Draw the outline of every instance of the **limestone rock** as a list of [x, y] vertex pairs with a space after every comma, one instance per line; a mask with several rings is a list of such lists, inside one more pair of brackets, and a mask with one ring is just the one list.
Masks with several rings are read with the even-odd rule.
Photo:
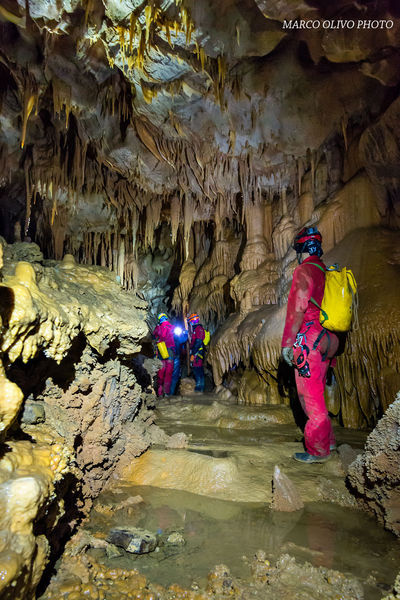
[[24, 406], [24, 410], [21, 418], [23, 423], [32, 424], [40, 423], [45, 421], [45, 411], [44, 407], [43, 402], [26, 401]]
[[273, 510], [287, 512], [291, 512], [300, 510], [305, 506], [293, 482], [283, 473], [278, 466], [275, 466], [273, 478], [273, 491], [271, 507]]
[[116, 528], [111, 530], [107, 538], [107, 541], [115, 545], [123, 548], [128, 552], [138, 554], [142, 554], [152, 552], [157, 546], [157, 537], [149, 531], [138, 528], [125, 527], [127, 528]]
[[349, 444], [341, 444], [338, 448], [338, 452], [343, 469], [345, 473], [347, 473], [351, 464], [357, 457], [361, 452], [361, 451], [353, 449]]
[[195, 386], [195, 382], [194, 379], [188, 378], [182, 378], [180, 384], [180, 395], [183, 396], [193, 394]]
[[185, 540], [183, 536], [180, 532], [172, 532], [167, 538], [167, 543], [178, 546], [185, 544]]
[[166, 443], [166, 448], [173, 449], [187, 448], [188, 444], [188, 435], [182, 432], [179, 432], [169, 437]]
[[366, 510], [374, 514], [390, 530], [400, 537], [400, 521], [399, 517], [400, 505], [400, 474], [399, 470], [400, 452], [400, 394], [398, 394], [395, 401], [391, 404], [382, 418], [367, 439], [364, 452], [358, 456], [350, 466], [348, 472], [348, 481], [359, 505]]

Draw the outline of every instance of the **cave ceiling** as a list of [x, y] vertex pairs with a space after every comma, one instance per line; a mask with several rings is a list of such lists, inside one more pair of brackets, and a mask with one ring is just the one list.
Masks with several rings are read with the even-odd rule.
[[[138, 215], [146, 213], [145, 241], [151, 242], [153, 229], [163, 216], [178, 225], [190, 213], [192, 221], [233, 215], [262, 195], [268, 196], [283, 189], [295, 189], [299, 176], [339, 137], [345, 147], [362, 134], [360, 161], [382, 184], [394, 174], [383, 170], [387, 160], [375, 155], [373, 127], [390, 106], [389, 122], [399, 118], [398, 91], [400, 80], [400, 10], [396, 1], [306, 0], [102, 0], [3, 0], [0, 7], [0, 64], [1, 86], [0, 145], [1, 178], [0, 188], [3, 217], [8, 211], [15, 221], [22, 214], [26, 236], [35, 202], [42, 201], [43, 219], [71, 231], [119, 229], [136, 233]], [[393, 19], [391, 29], [307, 30], [284, 28], [285, 19], [363, 19]]]

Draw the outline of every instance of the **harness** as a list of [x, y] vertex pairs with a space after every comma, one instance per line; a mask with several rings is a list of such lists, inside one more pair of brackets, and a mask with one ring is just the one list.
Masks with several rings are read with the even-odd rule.
[[328, 330], [324, 329], [322, 329], [322, 330], [315, 341], [313, 345], [313, 350], [316, 350], [319, 344], [325, 335], [326, 335], [328, 340], [327, 344], [327, 348], [323, 355], [322, 356], [322, 360], [323, 362], [327, 360], [328, 355], [331, 343], [331, 336]]
[[299, 376], [309, 378], [311, 375], [309, 364], [307, 360], [310, 351], [307, 345], [307, 334], [309, 330], [313, 323], [312, 321], [306, 323], [306, 331], [297, 334], [295, 343], [293, 344], [295, 366], [298, 370]]
[[[295, 356], [294, 357], [295, 365], [298, 370], [299, 376], [309, 378], [311, 375], [309, 364], [307, 360], [310, 350], [307, 344], [307, 333], [315, 321], [310, 321], [305, 324], [306, 328], [304, 332], [297, 334], [295, 344], [294, 342], [293, 348]], [[322, 330], [314, 342], [312, 348], [314, 352], [326, 334], [328, 338], [327, 348], [322, 357], [323, 362], [327, 360], [331, 342], [331, 337], [328, 331], [324, 329]]]

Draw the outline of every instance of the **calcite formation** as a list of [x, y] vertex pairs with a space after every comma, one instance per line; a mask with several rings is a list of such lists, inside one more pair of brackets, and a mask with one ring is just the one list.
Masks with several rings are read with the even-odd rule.
[[[2, 279], [0, 284], [2, 329], [1, 333], [0, 408], [2, 439], [4, 452], [0, 461], [1, 555], [1, 593], [3, 597], [23, 598], [31, 596], [40, 580], [47, 561], [52, 561], [63, 540], [83, 513], [85, 506], [102, 488], [118, 458], [129, 445], [127, 438], [136, 432], [136, 443], [131, 440], [131, 452], [139, 454], [150, 443], [140, 436], [144, 425], [138, 428], [133, 423], [144, 400], [143, 391], [131, 369], [121, 363], [120, 359], [138, 352], [148, 327], [144, 321], [145, 303], [134, 295], [123, 290], [113, 274], [100, 267], [78, 266], [71, 255], [66, 255], [62, 262], [45, 261], [36, 244], [21, 243], [10, 246], [2, 240]], [[31, 441], [12, 439], [20, 428], [19, 418], [22, 405], [27, 396], [38, 405], [43, 405], [41, 425], [33, 417], [22, 424], [24, 433]], [[64, 500], [71, 504], [66, 515], [63, 506]], [[142, 421], [146, 422], [146, 409], [142, 406]], [[100, 359], [108, 349], [111, 358]]]
[[400, 436], [400, 393], [389, 407], [384, 415], [368, 438], [365, 447], [365, 451], [357, 457], [349, 467], [348, 481], [359, 505], [376, 516], [385, 527], [400, 537], [400, 479], [398, 466], [399, 462]]
[[[204, 0], [71, 2], [32, 0], [27, 4], [9, 0], [1, 13], [1, 80], [0, 146], [2, 230], [7, 242], [34, 239], [47, 257], [61, 260], [67, 252], [79, 263], [104, 266], [115, 273], [124, 288], [137, 290], [150, 304], [153, 315], [171, 306], [180, 318], [188, 311], [197, 311], [212, 331], [219, 330], [209, 354], [217, 384], [232, 366], [252, 362], [270, 397], [278, 398], [274, 381], [277, 373], [279, 328], [295, 262], [291, 244], [295, 231], [305, 224], [317, 224], [323, 233], [325, 252], [333, 250], [359, 227], [399, 227], [399, 69], [400, 25], [394, 4], [334, 0], [328, 3], [268, 1], [247, 2], [244, 6], [225, 0], [213, 4]], [[398, 382], [390, 367], [376, 368], [377, 360], [370, 354], [367, 379], [360, 360], [354, 361], [355, 372], [340, 366], [337, 380], [341, 391], [332, 404], [346, 425], [370, 426], [387, 406]], [[75, 326], [72, 317], [60, 330], [60, 354]], [[367, 355], [366, 340], [353, 336], [355, 357]], [[358, 26], [351, 30], [337, 23], [380, 22], [380, 27]], [[29, 281], [33, 291], [35, 281], [22, 265], [15, 276]], [[11, 355], [31, 352], [28, 341], [10, 349]], [[390, 335], [375, 334], [383, 347], [391, 351]], [[16, 390], [7, 388], [10, 406], [20, 404]], [[236, 328], [229, 333], [223, 321], [233, 312]], [[43, 321], [39, 337], [50, 336]], [[316, 27], [299, 26], [310, 18]], [[17, 303], [25, 291], [17, 286]]]
[[[281, 334], [290, 282], [296, 263], [291, 245], [295, 232], [304, 225], [317, 225], [322, 232], [327, 263], [338, 261], [354, 270], [359, 286], [359, 325], [348, 336], [347, 353], [340, 358], [327, 400], [330, 411], [347, 427], [371, 427], [388, 408], [399, 388], [399, 241], [400, 141], [399, 69], [400, 23], [395, 2], [259, 0], [244, 2], [196, 0], [28, 0], [6, 0], [0, 7], [0, 213], [2, 279], [0, 283], [0, 437], [5, 444], [18, 424], [24, 401], [43, 406], [48, 447], [74, 447], [82, 504], [95, 495], [112, 473], [114, 461], [128, 448], [126, 460], [138, 455], [149, 445], [151, 419], [145, 407], [149, 378], [143, 383], [130, 360], [147, 334], [147, 300], [151, 319], [171, 308], [179, 318], [196, 311], [213, 334], [208, 356], [216, 384], [229, 383], [243, 405], [289, 403], [288, 377], [279, 362]], [[10, 554], [5, 584], [17, 581], [18, 593], [32, 592], [47, 554], [45, 541], [34, 541], [31, 533], [36, 507], [47, 505], [56, 476], [46, 449], [41, 484], [26, 481], [25, 553], [21, 559]], [[91, 577], [85, 570], [64, 594], [94, 594]], [[385, 23], [377, 29], [336, 27], [339, 21], [361, 20]], [[215, 418], [228, 427], [232, 420], [225, 407], [212, 407]], [[307, 19], [334, 26], [310, 28], [299, 26]], [[4, 458], [20, 457], [23, 446], [16, 445]], [[33, 563], [22, 577], [21, 564]], [[140, 580], [135, 588], [142, 592], [145, 586]]]
[[[3, 243], [4, 247], [3, 279], [1, 283], [3, 328], [1, 340], [1, 351], [12, 364], [19, 358], [25, 363], [36, 355], [39, 349], [58, 363], [64, 358], [77, 335], [82, 332], [92, 347], [102, 355], [112, 343], [118, 344], [118, 353], [123, 354], [132, 354], [140, 350], [139, 340], [146, 335], [147, 327], [143, 319], [145, 304], [140, 300], [123, 292], [112, 274], [102, 269], [77, 265], [72, 256], [66, 255], [61, 263], [55, 263], [44, 268], [41, 264], [18, 260], [13, 254], [13, 250]], [[2, 385], [5, 393], [1, 408], [3, 433], [8, 428], [16, 416], [21, 405], [22, 397], [13, 384], [6, 381], [3, 372]], [[119, 309], [117, 314], [113, 313], [117, 296]]]
[[[49, 365], [47, 360], [35, 359], [35, 375], [30, 377], [29, 390], [32, 390], [29, 398], [34, 396], [44, 409], [46, 426], [63, 436], [67, 444], [75, 449], [75, 459], [78, 466], [85, 475], [80, 485], [81, 497], [86, 506], [90, 506], [90, 500], [96, 496], [106, 483], [120, 457], [124, 453], [141, 454], [149, 445], [152, 419], [145, 405], [148, 395], [144, 393], [132, 369], [125, 365], [116, 358], [102, 362], [98, 362], [98, 355], [87, 345], [83, 350], [80, 359], [74, 363], [65, 361], [62, 369]], [[11, 371], [10, 375], [26, 389], [27, 368], [15, 367]], [[148, 433], [142, 436], [142, 430], [147, 420]], [[67, 381], [63, 378], [71, 372], [71, 381]]]
[[[44, 534], [36, 535], [33, 526], [40, 521], [46, 508], [56, 496], [56, 484], [62, 480], [64, 476], [72, 470], [73, 450], [66, 445], [62, 437], [55, 435], [42, 435], [38, 433], [34, 444], [28, 441], [8, 442], [7, 451], [0, 461], [0, 509], [1, 513], [0, 524], [1, 535], [0, 552], [0, 567], [2, 575], [0, 582], [0, 595], [5, 598], [26, 598], [36, 587], [40, 580], [50, 552], [50, 546], [47, 538]], [[65, 514], [61, 502], [57, 507], [53, 524], [48, 526], [47, 534], [51, 536], [52, 530], [57, 529], [57, 521]]]

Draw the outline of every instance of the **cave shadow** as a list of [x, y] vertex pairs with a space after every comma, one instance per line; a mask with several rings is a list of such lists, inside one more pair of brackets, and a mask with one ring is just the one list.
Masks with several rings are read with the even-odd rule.
[[72, 342], [71, 346], [66, 356], [58, 364], [54, 359], [46, 357], [45, 353], [41, 352], [26, 364], [20, 359], [14, 362], [7, 370], [7, 376], [9, 380], [17, 384], [22, 391], [25, 399], [32, 394], [35, 398], [44, 392], [47, 379], [52, 379], [53, 383], [65, 392], [74, 380], [76, 373], [76, 365], [80, 362], [82, 354], [86, 345], [86, 339], [82, 331]]
[[145, 354], [139, 353], [132, 357], [128, 366], [132, 371], [135, 377], [137, 382], [141, 387], [143, 391], [152, 390], [153, 385], [152, 378], [151, 374], [149, 373], [144, 365], [144, 361], [148, 358]]
[[14, 292], [11, 288], [4, 286], [0, 286], [0, 316], [3, 330], [8, 328], [11, 315], [13, 311], [15, 302]]
[[[63, 554], [67, 543], [76, 531], [77, 527], [85, 516], [83, 511], [84, 503], [80, 482], [74, 474], [68, 472], [55, 486], [54, 499], [52, 502], [38, 518], [33, 527], [33, 534], [36, 536], [43, 535], [48, 539], [50, 551], [47, 564], [43, 572], [39, 583], [36, 590], [36, 598], [41, 597], [50, 583], [51, 578], [56, 574], [56, 564]], [[60, 503], [60, 498], [64, 499], [65, 514], [59, 517]]]
[[240, 263], [243, 257], [244, 249], [245, 249], [247, 240], [245, 235], [242, 235], [242, 237], [240, 245], [234, 265], [234, 271], [237, 276], [241, 271], [240, 267]]
[[304, 412], [298, 397], [295, 378], [294, 368], [286, 364], [284, 360], [280, 359], [277, 375], [278, 390], [279, 394], [282, 398], [287, 396], [289, 397], [290, 405], [296, 425], [297, 425], [303, 432], [307, 421], [307, 417]]

